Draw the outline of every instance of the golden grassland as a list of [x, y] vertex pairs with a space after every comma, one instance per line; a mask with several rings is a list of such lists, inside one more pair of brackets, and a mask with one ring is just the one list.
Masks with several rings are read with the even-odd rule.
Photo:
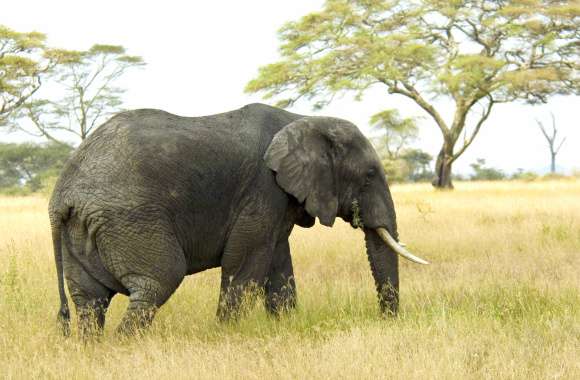
[[120, 340], [112, 333], [128, 301], [117, 295], [109, 311], [104, 338], [86, 345], [76, 337], [63, 339], [54, 325], [58, 302], [53, 256], [46, 211], [46, 200], [40, 197], [0, 197], [0, 377], [11, 378], [260, 378], [401, 378], [580, 379], [580, 180], [536, 182], [458, 183], [454, 192], [434, 192], [429, 185], [398, 185], [393, 187], [401, 238], [414, 252], [433, 262], [429, 267], [401, 262], [401, 313], [397, 319], [380, 318], [361, 232], [339, 222], [332, 228], [296, 229], [291, 239], [299, 296], [299, 310], [278, 320], [268, 316], [260, 305], [236, 324], [219, 325], [214, 318], [218, 295], [219, 268], [189, 277], [158, 314], [151, 331], [141, 338]]

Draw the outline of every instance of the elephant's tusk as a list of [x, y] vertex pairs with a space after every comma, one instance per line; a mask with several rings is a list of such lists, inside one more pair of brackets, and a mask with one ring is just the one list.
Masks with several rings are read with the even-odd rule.
[[398, 243], [389, 233], [386, 229], [382, 228], [377, 228], [376, 230], [382, 240], [396, 252], [400, 255], [407, 259], [411, 261], [420, 264], [427, 265], [430, 263], [414, 255], [409, 252]]

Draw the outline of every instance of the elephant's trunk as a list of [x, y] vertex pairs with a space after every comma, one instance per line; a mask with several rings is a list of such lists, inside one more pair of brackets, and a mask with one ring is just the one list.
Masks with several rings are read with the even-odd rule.
[[364, 228], [365, 238], [368, 257], [377, 290], [380, 308], [384, 314], [396, 315], [398, 310], [399, 296], [398, 254], [392, 247], [385, 244], [375, 229]]

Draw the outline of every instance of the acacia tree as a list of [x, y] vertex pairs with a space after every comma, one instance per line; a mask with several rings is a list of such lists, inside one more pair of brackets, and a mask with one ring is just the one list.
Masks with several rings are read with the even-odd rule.
[[[545, 102], [553, 94], [579, 94], [580, 42], [580, 6], [577, 1], [526, 0], [417, 0], [411, 1], [327, 0], [322, 11], [309, 14], [297, 21], [286, 24], [279, 32], [281, 61], [260, 67], [258, 76], [247, 84], [246, 92], [264, 91], [264, 98], [287, 96], [278, 102], [278, 106], [289, 106], [299, 99], [315, 100], [314, 107], [324, 107], [339, 92], [354, 91], [358, 99], [370, 86], [383, 85], [388, 93], [405, 97], [413, 101], [431, 118], [443, 136], [443, 143], [437, 158], [434, 185], [439, 188], [452, 188], [452, 165], [472, 143], [496, 104], [520, 99], [529, 102]], [[449, 124], [433, 103], [434, 98], [451, 100], [455, 107], [452, 120]]]
[[375, 131], [379, 133], [377, 137], [372, 140], [381, 159], [385, 172], [391, 181], [410, 181], [425, 180], [426, 176], [429, 172], [428, 167], [432, 158], [429, 154], [419, 149], [409, 147], [410, 143], [417, 139], [419, 131], [415, 118], [402, 118], [397, 110], [392, 109], [388, 109], [373, 115], [370, 119], [370, 123]]
[[0, 126], [6, 126], [13, 115], [41, 86], [41, 78], [57, 65], [68, 60], [69, 52], [57, 49], [50, 49], [45, 46], [45, 35], [37, 32], [17, 32], [4, 26], [0, 25]]
[[413, 181], [426, 180], [432, 177], [432, 173], [429, 168], [430, 164], [433, 159], [431, 155], [419, 149], [408, 149], [402, 154], [402, 158], [408, 163], [410, 171], [409, 175], [409, 179]]
[[116, 81], [130, 69], [145, 65], [141, 57], [128, 55], [123, 46], [97, 44], [85, 52], [76, 52], [76, 59], [71, 59], [57, 68], [51, 78], [54, 82], [55, 87], [61, 87], [64, 95], [60, 98], [44, 99], [34, 99], [23, 104], [19, 114], [20, 118], [27, 118], [32, 124], [14, 123], [13, 128], [19, 129], [38, 137], [44, 137], [53, 142], [63, 143], [57, 132], [64, 132], [82, 141], [90, 134], [92, 130], [103, 122], [112, 114], [121, 111], [123, 89], [115, 85]]
[[411, 142], [417, 138], [418, 134], [418, 128], [415, 122], [414, 118], [401, 118], [397, 110], [389, 109], [375, 114], [371, 117], [370, 122], [374, 130], [381, 133], [379, 146], [384, 149], [389, 159], [395, 160], [399, 158], [404, 148]]
[[562, 138], [558, 144], [557, 139], [557, 135], [558, 131], [556, 127], [556, 123], [554, 114], [550, 113], [552, 122], [551, 131], [549, 132], [540, 120], [536, 119], [536, 121], [541, 131], [547, 142], [550, 153], [551, 163], [551, 173], [556, 173], [556, 157], [567, 137]]

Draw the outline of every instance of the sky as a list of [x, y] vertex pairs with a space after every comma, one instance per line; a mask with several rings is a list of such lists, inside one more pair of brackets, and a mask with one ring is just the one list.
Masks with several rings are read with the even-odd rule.
[[[186, 116], [200, 116], [232, 110], [252, 102], [265, 102], [259, 94], [245, 94], [243, 90], [247, 82], [255, 77], [260, 66], [277, 61], [279, 57], [277, 32], [284, 23], [321, 8], [323, 0], [268, 1], [264, 0], [163, 1], [105, 0], [87, 2], [66, 0], [5, 0], [1, 7], [0, 24], [22, 32], [35, 30], [46, 34], [49, 46], [70, 49], [87, 49], [96, 43], [123, 45], [129, 54], [142, 56], [147, 63], [145, 68], [128, 73], [119, 84], [127, 89], [124, 106], [128, 109], [155, 108]], [[470, 174], [470, 165], [478, 158], [484, 158], [488, 165], [512, 173], [519, 168], [543, 172], [549, 168], [549, 152], [545, 140], [537, 126], [536, 119], [550, 123], [550, 111], [555, 114], [560, 136], [567, 136], [557, 160], [558, 170], [567, 172], [580, 168], [580, 97], [554, 97], [546, 105], [534, 106], [515, 103], [497, 105], [472, 145], [454, 164], [455, 173]], [[302, 102], [290, 108], [292, 112], [340, 117], [354, 122], [364, 132], [370, 135], [369, 118], [375, 113], [388, 108], [397, 108], [402, 115], [419, 117], [420, 138], [414, 145], [436, 156], [441, 145], [441, 135], [436, 126], [419, 107], [410, 101], [387, 93], [385, 88], [375, 87], [366, 93], [361, 101], [356, 101], [348, 94], [335, 100], [332, 104], [320, 111], [313, 112], [310, 103]], [[448, 122], [453, 114], [452, 105], [444, 100], [432, 99]], [[0, 134], [0, 141], [23, 141], [22, 134]]]

